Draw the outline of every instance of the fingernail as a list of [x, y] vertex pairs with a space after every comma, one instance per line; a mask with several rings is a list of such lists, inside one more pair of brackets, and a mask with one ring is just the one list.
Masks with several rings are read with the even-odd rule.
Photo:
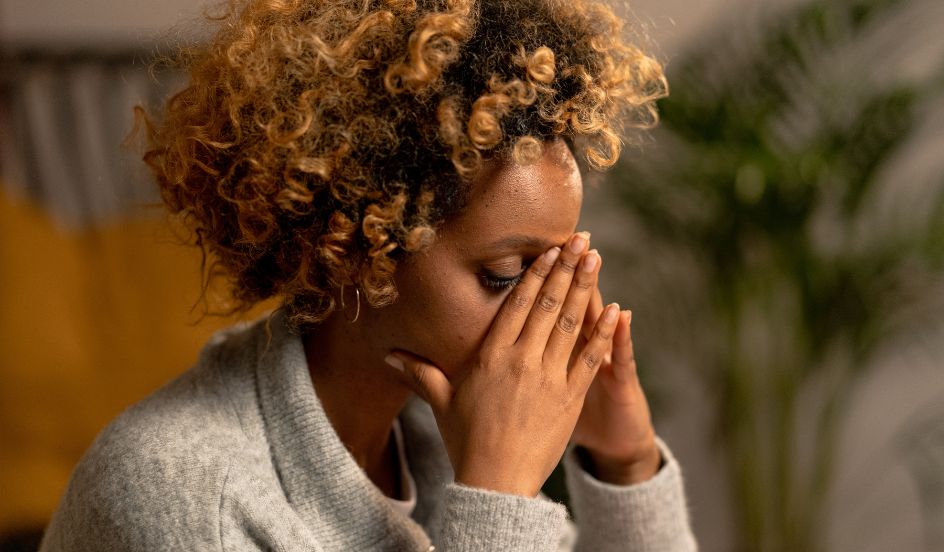
[[604, 321], [611, 323], [615, 321], [618, 315], [619, 311], [619, 306], [615, 303], [611, 303], [606, 309], [604, 316]]
[[384, 359], [387, 364], [400, 371], [404, 371], [404, 364], [400, 359], [393, 355], [389, 353]]
[[583, 271], [587, 273], [591, 273], [597, 267], [599, 260], [599, 256], [597, 250], [592, 250], [582, 259], [582, 267]]
[[586, 247], [588, 242], [589, 234], [585, 232], [580, 233], [576, 234], [572, 237], [569, 245], [569, 249], [572, 253], [577, 254], [582, 253]]
[[631, 324], [632, 318], [632, 312], [631, 310], [627, 310], [627, 325]]
[[561, 252], [560, 248], [555, 246], [547, 251], [545, 254], [545, 260], [547, 264], [553, 264], [556, 260]]

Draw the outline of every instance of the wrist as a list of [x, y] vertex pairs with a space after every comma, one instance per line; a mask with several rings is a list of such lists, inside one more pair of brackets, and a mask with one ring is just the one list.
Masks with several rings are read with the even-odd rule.
[[526, 483], [520, 478], [510, 478], [504, 479], [496, 478], [494, 474], [485, 474], [461, 473], [456, 476], [455, 481], [459, 484], [468, 487], [524, 497], [527, 498], [534, 498], [539, 494], [540, 488]]
[[652, 445], [634, 459], [630, 460], [615, 458], [578, 446], [575, 451], [580, 462], [585, 470], [597, 479], [603, 482], [616, 485], [631, 485], [641, 483], [650, 479], [656, 475], [664, 463], [661, 452], [653, 440]]

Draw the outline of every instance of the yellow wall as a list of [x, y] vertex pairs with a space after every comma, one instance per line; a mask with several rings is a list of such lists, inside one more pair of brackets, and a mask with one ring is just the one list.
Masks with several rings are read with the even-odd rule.
[[201, 345], [214, 330], [233, 322], [216, 317], [200, 318], [200, 308], [190, 312], [199, 294], [199, 254], [195, 248], [179, 245], [159, 209], [148, 216], [76, 233], [66, 232], [35, 207], [0, 196], [0, 433], [0, 532], [45, 525], [56, 505], [74, 465], [100, 429], [118, 413], [191, 365]]

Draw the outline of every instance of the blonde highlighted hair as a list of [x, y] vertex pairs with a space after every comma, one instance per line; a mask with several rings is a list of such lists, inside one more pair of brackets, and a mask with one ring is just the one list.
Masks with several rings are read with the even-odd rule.
[[182, 52], [181, 61], [189, 72], [189, 85], [172, 97], [157, 117], [138, 108], [138, 117], [147, 129], [146, 162], [153, 171], [167, 207], [192, 227], [197, 244], [231, 280], [236, 306], [247, 307], [275, 295], [282, 298], [296, 327], [317, 323], [334, 311], [336, 291], [342, 284], [355, 282], [373, 307], [388, 304], [397, 297], [393, 276], [399, 257], [430, 245], [438, 225], [461, 209], [469, 182], [485, 158], [506, 155], [523, 164], [539, 158], [547, 141], [562, 138], [593, 168], [604, 169], [616, 163], [626, 131], [657, 123], [656, 101], [668, 92], [661, 65], [630, 41], [622, 20], [605, 3], [579, 0], [518, 0], [496, 1], [444, 0], [247, 0], [231, 2], [218, 20], [218, 32], [207, 42]]

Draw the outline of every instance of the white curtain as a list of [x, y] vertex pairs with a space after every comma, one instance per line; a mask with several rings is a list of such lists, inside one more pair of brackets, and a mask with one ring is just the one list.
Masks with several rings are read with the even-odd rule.
[[126, 215], [158, 201], [156, 189], [138, 153], [121, 145], [133, 125], [132, 106], [140, 104], [150, 108], [159, 107], [166, 95], [182, 83], [178, 73], [167, 71], [149, 73], [147, 57], [135, 54], [83, 55], [28, 52], [10, 56], [4, 61], [0, 85], [0, 176], [8, 195], [37, 201], [65, 228], [76, 229]]

